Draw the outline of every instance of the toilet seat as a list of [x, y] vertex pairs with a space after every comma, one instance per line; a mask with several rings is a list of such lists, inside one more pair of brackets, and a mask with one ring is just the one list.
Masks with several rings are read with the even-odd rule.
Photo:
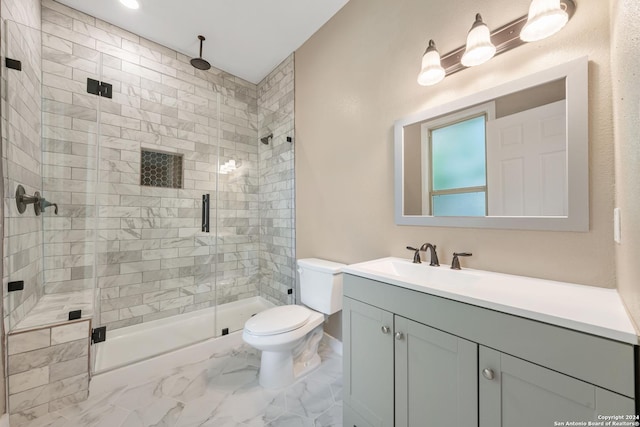
[[275, 307], [259, 313], [248, 320], [245, 324], [245, 330], [249, 333], [256, 336], [265, 336], [281, 334], [297, 329], [305, 325], [309, 320], [313, 312], [304, 306], [296, 305], [287, 305]]

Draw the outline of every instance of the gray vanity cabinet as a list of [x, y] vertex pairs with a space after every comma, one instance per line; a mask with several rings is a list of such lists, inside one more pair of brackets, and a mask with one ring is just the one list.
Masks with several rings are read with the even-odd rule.
[[394, 425], [394, 370], [393, 315], [385, 310], [344, 297], [343, 308], [343, 339], [344, 381], [343, 398], [345, 406], [344, 416], [345, 426], [372, 427], [388, 427]]
[[598, 421], [598, 415], [630, 415], [635, 413], [635, 346], [612, 340], [419, 292], [345, 273], [344, 280], [343, 331], [344, 385], [344, 427], [423, 427], [427, 426], [532, 427], [562, 425], [554, 423]]
[[477, 424], [478, 408], [477, 358], [478, 348], [477, 344], [399, 316], [395, 316], [395, 427], [422, 427], [426, 425], [444, 427], [457, 427]]
[[559, 373], [497, 351], [492, 349], [480, 346], [479, 353], [479, 371], [480, 427], [529, 427], [552, 426], [556, 423], [571, 421], [598, 421], [597, 415], [629, 415], [635, 413], [634, 400]]
[[477, 344], [454, 336], [350, 298], [345, 298], [343, 308], [345, 378], [344, 391], [345, 415], [345, 426], [372, 427], [421, 427], [427, 424], [441, 427], [477, 424], [478, 407], [477, 382]]

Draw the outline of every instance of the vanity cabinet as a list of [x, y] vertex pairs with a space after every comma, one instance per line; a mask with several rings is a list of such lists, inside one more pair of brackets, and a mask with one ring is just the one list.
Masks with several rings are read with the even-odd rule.
[[554, 422], [581, 421], [598, 421], [598, 415], [635, 415], [635, 346], [418, 292], [345, 273], [343, 317], [344, 403], [344, 427], [421, 427], [430, 426], [531, 427], [561, 425]]
[[479, 380], [480, 426], [519, 426], [526, 427], [553, 426], [555, 422], [578, 421], [598, 421], [598, 415], [630, 415], [635, 413], [634, 400], [576, 379], [483, 346], [479, 350], [479, 367], [481, 371]]
[[361, 419], [355, 418], [355, 414], [349, 414], [345, 410], [345, 425], [360, 425], [376, 427], [392, 426], [394, 422], [394, 367], [393, 314], [373, 306], [348, 298], [344, 298], [343, 305], [343, 360], [351, 363], [345, 363], [343, 400]]
[[[476, 375], [477, 371], [478, 346], [474, 343], [350, 298], [345, 298], [343, 307], [345, 378], [344, 400], [346, 405], [361, 416], [366, 425], [379, 427], [392, 426], [422, 426], [427, 419], [435, 426], [459, 426], [477, 422], [478, 404]], [[355, 417], [351, 414], [344, 426], [361, 425], [351, 420]]]

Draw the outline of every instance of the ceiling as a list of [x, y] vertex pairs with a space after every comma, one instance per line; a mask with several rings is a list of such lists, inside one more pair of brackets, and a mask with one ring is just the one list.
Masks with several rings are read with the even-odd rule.
[[283, 60], [300, 46], [338, 11], [349, 0], [138, 0], [141, 6], [137, 11], [126, 8], [117, 0], [56, 0], [61, 3], [91, 15], [182, 53], [190, 57], [199, 57], [199, 41], [196, 37], [201, 34], [206, 37], [202, 56], [215, 67], [254, 83], [258, 83]]

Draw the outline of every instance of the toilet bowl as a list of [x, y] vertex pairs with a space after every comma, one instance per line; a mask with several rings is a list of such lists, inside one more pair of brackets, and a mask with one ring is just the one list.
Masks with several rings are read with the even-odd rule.
[[318, 346], [323, 334], [323, 324], [325, 320], [325, 314], [332, 314], [342, 309], [342, 279], [340, 271], [344, 264], [316, 259], [298, 260], [301, 300], [308, 307], [301, 305], [287, 305], [275, 307], [257, 314], [246, 322], [243, 332], [243, 341], [255, 348], [262, 351], [259, 381], [264, 388], [274, 389], [284, 387], [293, 383], [295, 379], [310, 372], [320, 365], [321, 360], [317, 352]]
[[287, 305], [273, 308], [257, 314], [247, 321], [243, 333], [243, 340], [248, 344], [261, 351], [260, 384], [267, 389], [280, 388], [292, 383], [296, 378], [316, 368], [320, 363], [320, 359], [317, 353], [317, 348], [323, 332], [324, 315], [302, 306], [294, 305]]

